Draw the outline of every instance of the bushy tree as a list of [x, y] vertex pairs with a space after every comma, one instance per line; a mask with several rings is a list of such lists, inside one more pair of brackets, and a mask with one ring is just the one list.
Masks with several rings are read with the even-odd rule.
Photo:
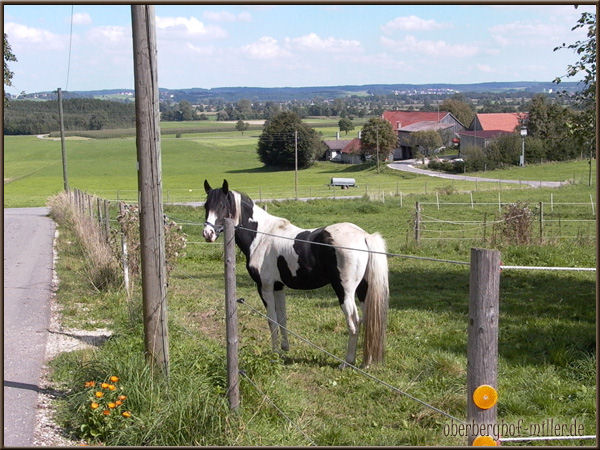
[[377, 156], [377, 148], [379, 148], [379, 158], [386, 159], [389, 154], [398, 144], [398, 138], [392, 127], [391, 123], [384, 119], [377, 117], [370, 119], [363, 127], [361, 133], [361, 148], [364, 154], [367, 155]]
[[265, 165], [283, 168], [294, 168], [295, 162], [295, 133], [297, 130], [298, 168], [304, 168], [311, 166], [317, 158], [321, 156], [322, 150], [320, 138], [315, 130], [302, 122], [298, 115], [292, 112], [285, 111], [276, 115], [265, 123], [262, 134], [259, 138], [257, 150], [260, 159]]
[[417, 149], [417, 153], [423, 158], [431, 156], [436, 149], [440, 148], [443, 144], [442, 138], [439, 132], [435, 130], [423, 130], [411, 133], [410, 138], [410, 144]]
[[[13, 53], [10, 45], [7, 39], [7, 35], [4, 33], [3, 40], [3, 46], [4, 64], [3, 69], [4, 67], [4, 86], [12, 86], [12, 80], [14, 73], [10, 71], [7, 62], [17, 61], [17, 59]], [[7, 101], [6, 95], [4, 98], [5, 105]]]
[[458, 94], [444, 100], [441, 104], [439, 108], [442, 111], [447, 111], [453, 114], [461, 123], [467, 127], [471, 124], [475, 116], [475, 112], [473, 108], [466, 100], [462, 95]]
[[355, 128], [353, 123], [351, 119], [347, 118], [343, 118], [339, 120], [338, 124], [340, 131], [343, 131], [347, 135], [350, 130], [351, 132]]
[[237, 121], [236, 126], [236, 130], [241, 132], [243, 136], [244, 131], [245, 131], [249, 128], [249, 124], [240, 119], [240, 120]]

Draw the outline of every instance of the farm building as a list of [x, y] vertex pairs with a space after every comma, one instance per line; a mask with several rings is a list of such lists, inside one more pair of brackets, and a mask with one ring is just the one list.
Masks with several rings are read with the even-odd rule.
[[528, 114], [526, 113], [481, 113], [476, 115], [468, 129], [472, 131], [483, 131], [502, 130], [511, 133], [525, 121], [527, 120]]
[[393, 153], [394, 160], [409, 159], [414, 158], [414, 152], [410, 142], [410, 134], [419, 131], [435, 130], [439, 132], [442, 137], [444, 145], [451, 145], [454, 138], [458, 137], [458, 132], [467, 128], [455, 118], [452, 113], [443, 111], [435, 112], [405, 111], [385, 111], [381, 117], [391, 123], [394, 130], [398, 135], [398, 146]]
[[338, 139], [334, 140], [327, 140], [323, 141], [327, 148], [325, 155], [325, 159], [330, 161], [351, 164], [358, 164], [362, 162], [362, 157], [360, 149], [361, 147], [361, 143], [359, 138], [355, 138], [350, 140], [342, 140]]
[[489, 144], [492, 141], [500, 136], [513, 133], [503, 130], [485, 130], [481, 131], [469, 130], [461, 131], [457, 134], [459, 135], [461, 148], [465, 148], [471, 146], [476, 146], [482, 148], [486, 148]]

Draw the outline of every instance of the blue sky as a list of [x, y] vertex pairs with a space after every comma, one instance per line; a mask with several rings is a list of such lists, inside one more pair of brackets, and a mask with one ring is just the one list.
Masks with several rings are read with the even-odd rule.
[[[571, 31], [582, 11], [594, 12], [594, 6], [542, 5], [251, 5], [157, 5], [155, 9], [159, 60], [159, 86], [167, 88], [246, 86], [267, 87], [372, 84], [381, 83], [469, 83], [493, 81], [550, 81], [566, 72], [566, 67], [578, 59], [571, 50], [552, 51], [563, 42], [570, 43], [585, 37], [584, 31]], [[9, 64], [14, 76], [10, 93], [54, 90], [58, 87], [74, 91], [82, 90], [134, 88], [130, 5], [79, 5], [74, 7], [71, 61], [67, 86], [71, 5], [4, 5], [4, 29], [18, 61]]]

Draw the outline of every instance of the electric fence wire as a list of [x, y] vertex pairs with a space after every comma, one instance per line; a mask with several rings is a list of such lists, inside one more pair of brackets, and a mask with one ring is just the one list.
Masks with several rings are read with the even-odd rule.
[[418, 398], [413, 396], [402, 390], [369, 373], [353, 364], [349, 363], [298, 334], [288, 328], [281, 325], [276, 321], [246, 303], [244, 299], [240, 297], [237, 302], [247, 307], [253, 312], [269, 321], [282, 329], [286, 330], [286, 332], [332, 358], [340, 362], [345, 366], [349, 367], [366, 377], [412, 400], [420, 404], [461, 424], [465, 424], [466, 422], [453, 416], [450, 414]]

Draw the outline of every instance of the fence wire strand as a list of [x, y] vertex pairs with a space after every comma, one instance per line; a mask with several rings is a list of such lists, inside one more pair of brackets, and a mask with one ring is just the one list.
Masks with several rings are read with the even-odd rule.
[[366, 377], [426, 407], [453, 420], [463, 424], [467, 422], [457, 418], [446, 412], [435, 407], [380, 379], [353, 364], [349, 363], [298, 334], [288, 328], [281, 325], [276, 321], [246, 303], [244, 299], [242, 298], [238, 299], [238, 303], [244, 305], [252, 311], [276, 325], [285, 330], [291, 335], [292, 335], [323, 353], [340, 362], [346, 366], [351, 368]]

